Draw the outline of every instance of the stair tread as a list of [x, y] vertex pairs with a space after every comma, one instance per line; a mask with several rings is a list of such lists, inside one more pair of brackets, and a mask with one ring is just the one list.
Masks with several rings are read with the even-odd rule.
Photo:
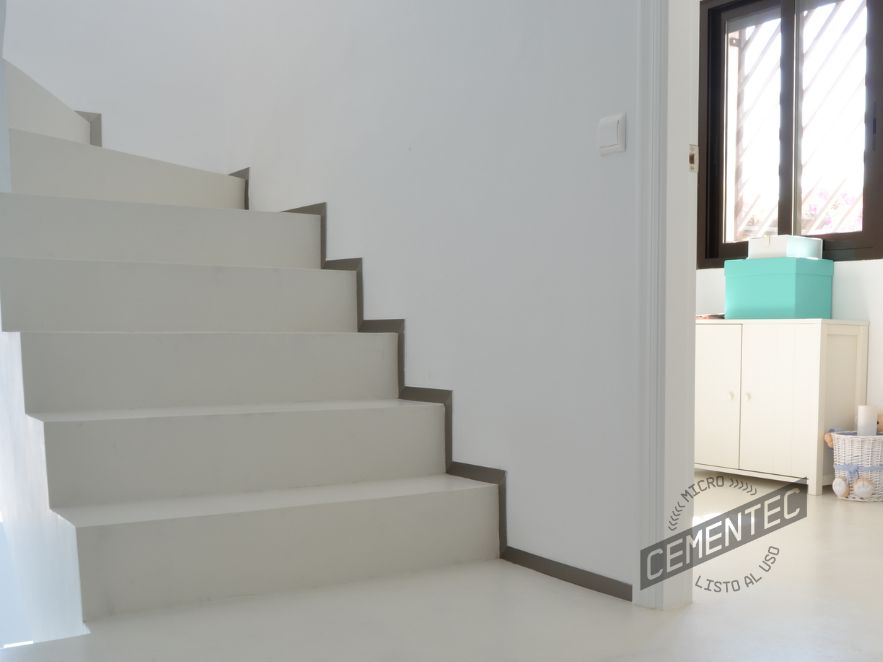
[[128, 207], [134, 206], [141, 210], [149, 210], [160, 216], [173, 212], [179, 214], [204, 217], [208, 215], [223, 215], [240, 218], [243, 222], [253, 222], [256, 218], [283, 219], [287, 222], [305, 218], [318, 218], [317, 214], [295, 212], [229, 208], [196, 207], [169, 203], [140, 201], [126, 201], [83, 198], [12, 192], [0, 192], [0, 198], [28, 200], [35, 205], [58, 203], [72, 211], [96, 209], [111, 211], [116, 210], [123, 211]]
[[146, 409], [87, 411], [53, 413], [49, 411], [30, 415], [44, 423], [65, 422], [79, 422], [101, 420], [117, 420], [155, 418], [166, 418], [284, 413], [306, 411], [369, 409], [408, 407], [438, 407], [443, 405], [435, 403], [398, 399], [314, 401], [300, 402], [235, 405], [178, 407]]
[[[185, 337], [189, 338], [204, 337], [211, 337], [216, 338], [224, 336], [231, 337], [283, 337], [287, 336], [296, 337], [356, 337], [369, 335], [369, 332], [349, 331], [297, 331], [279, 330], [213, 331], [209, 330], [155, 331], [102, 331], [98, 330], [84, 331], [77, 330], [69, 331], [29, 331], [15, 332], [23, 337], [39, 338], [56, 337], [60, 338], [83, 337], [108, 337], [113, 336], [129, 338], [142, 337]], [[395, 336], [395, 332], [370, 332], [371, 336]]]
[[295, 218], [300, 216], [314, 217], [319, 215], [296, 212], [269, 211], [256, 209], [237, 209], [233, 207], [192, 207], [188, 205], [178, 205], [166, 202], [146, 202], [138, 200], [102, 200], [98, 198], [70, 198], [58, 195], [41, 195], [34, 193], [20, 193], [5, 191], [0, 192], [0, 198], [20, 198], [26, 200], [33, 200], [36, 205], [42, 202], [50, 202], [54, 200], [67, 206], [76, 207], [95, 207], [109, 209], [134, 205], [143, 209], [155, 209], [158, 213], [165, 209], [201, 215], [208, 213], [217, 213], [241, 216], [243, 221], [256, 216]]
[[400, 497], [439, 492], [448, 492], [495, 487], [490, 484], [445, 474], [422, 477], [270, 491], [154, 500], [124, 503], [58, 508], [56, 512], [79, 529], [93, 527], [244, 513], [316, 505]]
[[[101, 335], [108, 336], [112, 335], [119, 336], [165, 336], [169, 335], [182, 336], [216, 336], [220, 335], [237, 336], [271, 335], [308, 336], [328, 335], [335, 336], [345, 335], [350, 336], [361, 334], [356, 331], [288, 331], [284, 330], [278, 331], [270, 330], [268, 331], [33, 331], [21, 332], [22, 335], [43, 336], [78, 336]], [[372, 335], [391, 335], [396, 332], [379, 332]]]
[[38, 263], [46, 263], [53, 266], [62, 265], [69, 265], [73, 268], [84, 265], [94, 265], [98, 267], [118, 267], [131, 266], [139, 268], [167, 271], [208, 271], [250, 272], [267, 273], [277, 272], [290, 273], [316, 273], [329, 274], [329, 277], [342, 277], [353, 272], [341, 270], [288, 266], [240, 265], [210, 264], [172, 263], [138, 260], [129, 260], [109, 259], [105, 260], [49, 257], [35, 257], [3, 255], [0, 249], [0, 261], [9, 262]]

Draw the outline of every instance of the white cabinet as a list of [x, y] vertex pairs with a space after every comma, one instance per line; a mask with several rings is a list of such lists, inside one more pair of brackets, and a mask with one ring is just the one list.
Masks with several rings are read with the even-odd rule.
[[831, 428], [852, 428], [856, 405], [865, 403], [867, 375], [867, 323], [830, 320], [704, 320], [696, 323], [696, 352], [695, 463], [699, 468], [785, 480], [807, 478], [810, 494], [818, 494], [833, 478], [831, 451], [822, 442], [823, 433]]
[[726, 467], [739, 466], [739, 455], [741, 374], [741, 325], [721, 325], [717, 326], [699, 325], [696, 330], [696, 430], [695, 462], [700, 464]]

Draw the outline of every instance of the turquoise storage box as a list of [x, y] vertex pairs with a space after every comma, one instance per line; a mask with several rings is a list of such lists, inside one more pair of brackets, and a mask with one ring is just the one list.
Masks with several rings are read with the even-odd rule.
[[831, 319], [832, 313], [833, 261], [827, 260], [787, 257], [735, 260], [725, 261], [725, 317], [729, 319], [783, 319], [814, 318]]

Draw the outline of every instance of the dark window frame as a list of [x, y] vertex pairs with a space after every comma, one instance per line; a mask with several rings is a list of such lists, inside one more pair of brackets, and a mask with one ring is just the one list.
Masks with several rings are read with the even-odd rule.
[[[725, 243], [722, 198], [723, 191], [724, 93], [725, 78], [724, 33], [727, 19], [780, 7], [782, 18], [782, 64], [778, 234], [792, 234], [793, 200], [793, 154], [795, 115], [796, 39], [797, 0], [702, 0], [700, 8], [699, 116], [697, 268], [722, 267], [725, 260], [747, 257], [747, 242]], [[863, 228], [860, 232], [813, 235], [824, 240], [824, 257], [835, 260], [883, 259], [883, 146], [877, 151], [877, 100], [883, 105], [883, 0], [867, 0], [868, 19], [863, 214]]]

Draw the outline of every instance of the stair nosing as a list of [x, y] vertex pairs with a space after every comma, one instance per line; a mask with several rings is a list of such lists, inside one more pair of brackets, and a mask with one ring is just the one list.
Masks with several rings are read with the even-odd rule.
[[358, 331], [310, 331], [266, 330], [244, 331], [231, 330], [212, 331], [208, 330], [200, 331], [181, 330], [157, 331], [121, 331], [113, 330], [103, 331], [99, 330], [43, 331], [13, 331], [7, 332], [27, 336], [93, 336], [98, 335], [107, 336], [111, 335], [118, 336], [216, 336], [224, 335], [229, 336], [277, 336], [281, 335], [294, 336], [317, 336], [321, 335], [336, 336], [383, 336], [398, 335], [393, 331], [368, 332]]
[[441, 403], [427, 402], [397, 398], [378, 398], [362, 400], [334, 400], [304, 401], [234, 405], [217, 405], [115, 410], [97, 410], [66, 412], [32, 412], [27, 415], [44, 423], [74, 423], [100, 421], [147, 420], [246, 415], [266, 415], [321, 411], [391, 409], [402, 407], [443, 407]]
[[237, 271], [282, 272], [304, 272], [330, 274], [331, 278], [336, 277], [340, 278], [355, 277], [353, 271], [306, 267], [226, 264], [170, 262], [159, 262], [135, 260], [104, 260], [69, 258], [36, 257], [5, 255], [0, 248], [0, 260], [7, 261], [84, 264], [90, 264], [106, 266], [111, 265], [144, 267], [162, 269], [223, 270]]
[[91, 204], [110, 207], [114, 205], [134, 205], [158, 209], [174, 209], [181, 213], [200, 213], [208, 211], [213, 212], [231, 213], [237, 215], [257, 215], [267, 218], [271, 217], [280, 220], [303, 220], [307, 218], [320, 220], [322, 215], [299, 212], [277, 211], [250, 209], [242, 209], [227, 207], [218, 208], [181, 205], [157, 202], [97, 199], [99, 198], [79, 198], [57, 195], [40, 195], [31, 193], [10, 192], [0, 192], [0, 200], [4, 197], [40, 200], [45, 199], [69, 201], [73, 204], [79, 204], [85, 206]]

